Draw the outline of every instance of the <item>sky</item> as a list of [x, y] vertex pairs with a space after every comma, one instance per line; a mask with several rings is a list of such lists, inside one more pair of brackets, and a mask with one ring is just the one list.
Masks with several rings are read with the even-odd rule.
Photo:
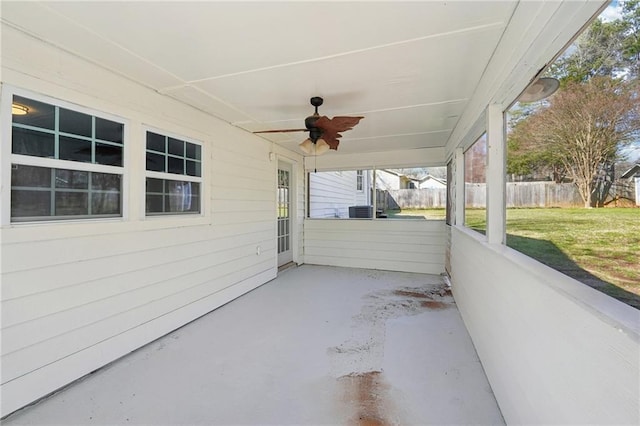
[[621, 14], [621, 7], [619, 4], [618, 0], [613, 0], [609, 6], [600, 14], [600, 16], [604, 22], [612, 21], [620, 18]]

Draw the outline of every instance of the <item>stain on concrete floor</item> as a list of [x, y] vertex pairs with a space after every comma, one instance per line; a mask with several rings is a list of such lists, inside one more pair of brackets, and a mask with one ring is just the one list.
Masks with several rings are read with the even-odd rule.
[[386, 393], [388, 386], [384, 380], [382, 372], [378, 371], [372, 371], [364, 373], [352, 374], [338, 378], [338, 380], [344, 390], [344, 402], [350, 404], [355, 407], [355, 415], [349, 420], [349, 424], [355, 426], [385, 426], [390, 424], [385, 418], [385, 406], [387, 402], [388, 395]]
[[394, 383], [388, 383], [382, 368], [384, 356], [386, 322], [391, 319], [422, 314], [429, 311], [446, 309], [455, 306], [450, 290], [444, 283], [431, 283], [418, 287], [405, 287], [375, 291], [365, 295], [361, 312], [352, 318], [352, 330], [351, 337], [340, 345], [329, 348], [327, 352], [332, 359], [332, 364], [339, 384], [344, 392], [343, 403], [348, 405], [353, 415], [348, 424], [358, 426], [384, 426], [402, 423], [394, 409], [395, 405], [390, 392]]

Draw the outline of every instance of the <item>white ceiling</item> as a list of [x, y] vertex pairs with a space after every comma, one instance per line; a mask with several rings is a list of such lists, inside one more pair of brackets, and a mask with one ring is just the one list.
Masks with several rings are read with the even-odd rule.
[[[596, 10], [603, 2], [577, 2], [567, 7], [558, 2], [475, 1], [367, 2], [2, 2], [2, 21], [17, 28], [248, 131], [303, 127], [304, 118], [313, 112], [308, 98], [321, 95], [326, 101], [320, 109], [321, 115], [362, 115], [366, 118], [354, 129], [344, 133], [338, 152], [331, 155], [366, 153], [446, 146], [456, 126], [478, 119], [471, 106], [489, 103], [501, 87], [516, 96], [532, 79], [543, 65], [574, 33], [558, 38], [567, 22], [563, 15], [576, 15], [570, 8]], [[294, 151], [305, 136], [301, 133], [260, 135]], [[522, 74], [504, 73], [510, 78], [497, 84], [486, 74], [505, 67], [514, 68], [525, 63]], [[548, 44], [533, 56], [525, 52], [543, 34], [547, 34]], [[585, 22], [584, 13], [574, 18], [578, 27]], [[499, 56], [500, 47], [508, 43], [510, 48]], [[485, 85], [493, 90], [479, 90]]]

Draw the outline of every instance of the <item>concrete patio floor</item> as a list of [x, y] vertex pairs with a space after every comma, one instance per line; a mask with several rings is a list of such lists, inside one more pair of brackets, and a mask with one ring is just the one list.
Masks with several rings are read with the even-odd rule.
[[4, 425], [121, 425], [197, 425], [329, 424], [334, 425], [485, 424], [505, 424], [466, 329], [451, 296], [440, 276], [306, 265], [281, 272], [277, 279], [101, 369], [35, 405], [17, 412], [3, 421]]

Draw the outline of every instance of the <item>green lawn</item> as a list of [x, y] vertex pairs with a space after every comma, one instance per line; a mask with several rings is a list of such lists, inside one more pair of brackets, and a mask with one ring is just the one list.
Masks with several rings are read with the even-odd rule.
[[[635, 208], [573, 209], [507, 209], [507, 245], [547, 265], [633, 306], [640, 309], [640, 209]], [[485, 209], [471, 209], [466, 212], [466, 222], [472, 228], [484, 233], [486, 224], [485, 219]], [[428, 218], [436, 218], [439, 214], [432, 210], [425, 210], [422, 216]], [[412, 211], [412, 215], [419, 215], [421, 211]], [[441, 208], [440, 218], [445, 216]]]
[[424, 219], [422, 218], [431, 219], [439, 219], [444, 220], [446, 216], [445, 209], [443, 208], [433, 208], [431, 209], [414, 209], [392, 210], [388, 210], [385, 212], [389, 218], [414, 219]]

